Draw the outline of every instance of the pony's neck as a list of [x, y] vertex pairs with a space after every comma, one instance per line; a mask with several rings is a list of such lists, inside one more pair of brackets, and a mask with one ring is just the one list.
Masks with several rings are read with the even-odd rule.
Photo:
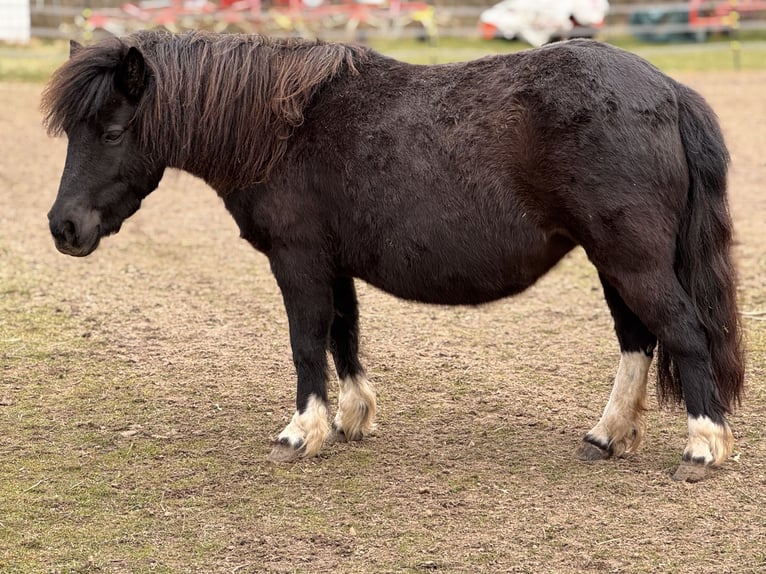
[[357, 72], [357, 66], [368, 52], [363, 48], [341, 45], [267, 39], [253, 36], [194, 34], [168, 37], [154, 46], [155, 89], [142, 110], [144, 145], [169, 166], [182, 169], [205, 180], [222, 194], [232, 189], [251, 186], [266, 179], [285, 153], [293, 129], [303, 123], [304, 111], [319, 88], [340, 74]]

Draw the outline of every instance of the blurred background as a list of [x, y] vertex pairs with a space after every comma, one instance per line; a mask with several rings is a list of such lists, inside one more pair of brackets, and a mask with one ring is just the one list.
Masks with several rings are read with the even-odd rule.
[[139, 0], [0, 0], [0, 79], [44, 79], [67, 55], [67, 39], [90, 42], [106, 35], [123, 35], [140, 29], [163, 27], [176, 32], [193, 29], [314, 37], [326, 40], [361, 42], [399, 58], [421, 64], [470, 59], [487, 53], [515, 51], [569, 37], [594, 37], [638, 52], [665, 69], [715, 70], [725, 68], [766, 68], [766, 0], [736, 0], [669, 2], [641, 2], [632, 0], [505, 0], [499, 3], [488, 0]]

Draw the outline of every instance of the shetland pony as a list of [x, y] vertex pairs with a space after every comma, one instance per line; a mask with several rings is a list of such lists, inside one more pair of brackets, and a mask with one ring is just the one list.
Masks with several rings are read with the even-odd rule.
[[[622, 354], [611, 395], [599, 422], [584, 435], [577, 456], [590, 461], [635, 452], [644, 437], [648, 370], [656, 351], [660, 400], [685, 401], [689, 435], [675, 479], [698, 480], [727, 459], [734, 445], [726, 416], [739, 401], [743, 386], [743, 359], [731, 249], [732, 227], [726, 199], [727, 151], [714, 113], [698, 94], [668, 77], [637, 56], [597, 42], [574, 40], [510, 55], [492, 56], [470, 62], [427, 66], [410, 65], [352, 45], [197, 32], [177, 36], [155, 30], [83, 47], [73, 42], [70, 59], [52, 76], [42, 103], [48, 132], [68, 135], [68, 153], [57, 197], [49, 215], [50, 230], [61, 253], [85, 257], [129, 217], [158, 185], [167, 166], [185, 170], [205, 180], [219, 194], [248, 242], [267, 256], [284, 299], [297, 378], [296, 412], [276, 440], [270, 457], [278, 462], [317, 454], [328, 436], [358, 441], [373, 429], [376, 397], [360, 361], [356, 278], [403, 299], [450, 305], [476, 305], [512, 295], [529, 287], [575, 246], [582, 246], [598, 272]], [[330, 424], [327, 393], [329, 349], [341, 384], [337, 412]]]

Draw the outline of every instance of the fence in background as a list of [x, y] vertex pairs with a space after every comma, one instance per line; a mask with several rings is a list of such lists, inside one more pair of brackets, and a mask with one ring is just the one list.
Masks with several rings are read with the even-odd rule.
[[[175, 31], [194, 28], [255, 32], [277, 35], [317, 36], [329, 40], [340, 40], [389, 37], [477, 37], [479, 33], [478, 21], [480, 13], [495, 2], [488, 0], [485, 5], [459, 6], [397, 0], [389, 0], [383, 5], [374, 0], [276, 0], [273, 4], [266, 0], [217, 0], [213, 3], [202, 0], [147, 0], [124, 4], [122, 8], [90, 8], [99, 0], [85, 0], [77, 7], [59, 0], [30, 0], [31, 4], [31, 36], [42, 38], [74, 38], [87, 40], [104, 33], [123, 34], [143, 27], [164, 26]], [[712, 33], [730, 33], [734, 31], [766, 31], [766, 0], [730, 0], [732, 1], [612, 4], [604, 25], [597, 32], [603, 38], [630, 35], [646, 40], [663, 41], [691, 38], [702, 39]], [[592, 34], [594, 30], [575, 28], [569, 35]]]

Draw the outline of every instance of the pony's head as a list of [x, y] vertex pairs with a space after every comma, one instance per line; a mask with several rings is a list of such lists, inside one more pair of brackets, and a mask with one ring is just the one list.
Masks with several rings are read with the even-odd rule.
[[97, 46], [85, 47], [73, 42], [70, 48], [70, 59], [54, 75], [44, 94], [42, 106], [48, 131], [53, 134], [67, 133], [68, 141], [67, 156], [56, 200], [48, 215], [51, 233], [60, 252], [75, 256], [85, 256], [94, 251], [102, 237], [118, 232], [125, 219], [137, 211], [143, 199], [158, 186], [165, 167], [153, 161], [140, 145], [134, 119], [153, 75], [139, 50], [128, 46], [118, 39], [111, 39]]
[[197, 32], [175, 35], [159, 31], [141, 31], [123, 39], [111, 38], [88, 47], [72, 44], [70, 59], [56, 72], [46, 90], [42, 104], [48, 133], [68, 135], [68, 154], [56, 202], [48, 215], [58, 250], [71, 255], [84, 256], [95, 250], [101, 237], [118, 231], [123, 221], [138, 209], [143, 198], [156, 188], [166, 166], [183, 169], [209, 182], [220, 194], [251, 187], [266, 179], [285, 153], [291, 133], [304, 123], [304, 110], [321, 86], [343, 72], [356, 73], [355, 64], [365, 59], [367, 51], [358, 47], [293, 39], [272, 39], [256, 35], [219, 34]]

